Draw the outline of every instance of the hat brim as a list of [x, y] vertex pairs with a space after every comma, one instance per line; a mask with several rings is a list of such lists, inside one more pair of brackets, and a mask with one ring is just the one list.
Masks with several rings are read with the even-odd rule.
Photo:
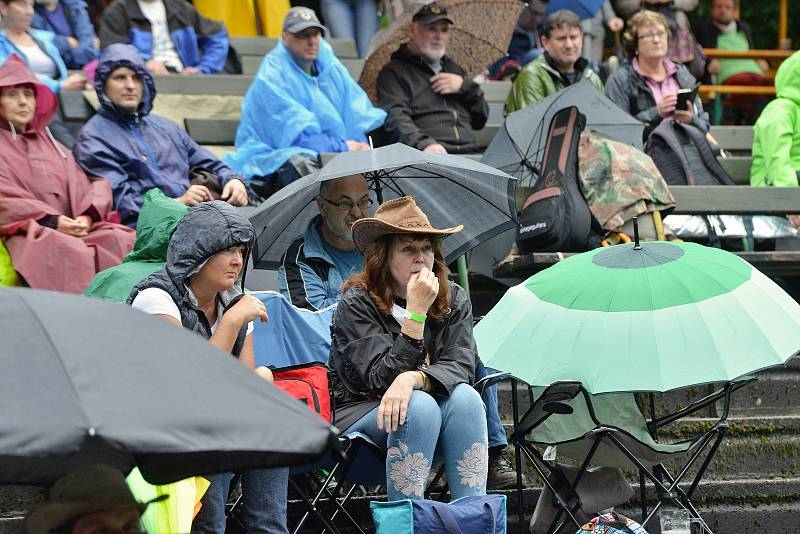
[[453, 20], [444, 14], [436, 14], [425, 17], [421, 17], [418, 19], [412, 21], [421, 25], [426, 26], [430, 25], [442, 20], [446, 21], [450, 24], [454, 24]]
[[97, 512], [113, 510], [133, 508], [137, 509], [143, 514], [149, 505], [167, 499], [170, 495], [160, 495], [149, 501], [111, 505], [99, 502], [82, 502], [62, 503], [44, 502], [37, 505], [24, 520], [26, 532], [47, 533], [60, 527], [79, 516]]
[[327, 28], [321, 24], [312, 21], [310, 22], [305, 22], [299, 23], [291, 28], [286, 28], [283, 30], [290, 33], [295, 34], [299, 33], [309, 28], [314, 27], [320, 29], [324, 36], [325, 34], [329, 33]]
[[385, 235], [395, 234], [418, 235], [429, 235], [443, 238], [459, 232], [463, 230], [463, 225], [442, 229], [438, 229], [430, 227], [409, 228], [392, 225], [375, 218], [363, 218], [355, 222], [352, 227], [352, 234], [354, 243], [357, 249], [364, 255], [366, 247], [377, 239]]

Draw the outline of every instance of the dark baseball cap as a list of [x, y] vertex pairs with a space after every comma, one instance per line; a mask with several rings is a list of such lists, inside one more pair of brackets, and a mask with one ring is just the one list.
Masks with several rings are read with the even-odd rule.
[[451, 24], [454, 24], [453, 20], [448, 17], [446, 8], [440, 5], [436, 1], [423, 6], [412, 18], [413, 22], [426, 26], [442, 20], [444, 20]]
[[319, 28], [323, 33], [327, 32], [327, 28], [321, 24], [316, 14], [312, 9], [305, 7], [292, 7], [287, 14], [284, 20], [283, 27], [283, 31], [288, 32], [293, 34], [301, 32], [308, 28], [313, 27]]

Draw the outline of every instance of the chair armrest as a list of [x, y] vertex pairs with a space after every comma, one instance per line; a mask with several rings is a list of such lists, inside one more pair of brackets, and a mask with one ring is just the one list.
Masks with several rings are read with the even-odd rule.
[[513, 430], [513, 434], [515, 438], [521, 438], [528, 434], [532, 429], [539, 425], [548, 418], [555, 413], [571, 413], [571, 407], [565, 403], [576, 397], [582, 390], [582, 386], [580, 382], [568, 381], [556, 382], [547, 387], [543, 392], [536, 400]]
[[491, 374], [485, 376], [473, 384], [473, 388], [480, 394], [482, 395], [486, 388], [491, 387], [499, 382], [513, 379], [513, 377], [510, 373], [504, 372], [499, 372]]

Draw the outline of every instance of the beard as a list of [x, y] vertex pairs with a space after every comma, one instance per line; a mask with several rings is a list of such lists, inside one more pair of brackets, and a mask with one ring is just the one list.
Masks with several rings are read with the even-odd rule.
[[432, 61], [438, 61], [442, 59], [446, 52], [445, 45], [438, 43], [434, 43], [440, 46], [434, 47], [426, 47], [424, 48], [420, 47], [420, 52], [427, 58]]
[[324, 224], [332, 234], [338, 238], [349, 242], [353, 242], [352, 232], [351, 230], [353, 223], [359, 219], [348, 215], [348, 218], [344, 220], [347, 230], [343, 232], [333, 227], [328, 219], [324, 219]]

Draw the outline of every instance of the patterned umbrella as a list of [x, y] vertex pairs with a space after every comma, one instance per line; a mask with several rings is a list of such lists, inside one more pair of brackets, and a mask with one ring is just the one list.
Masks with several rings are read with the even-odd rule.
[[689, 243], [648, 242], [637, 249], [633, 243], [596, 250], [573, 256], [511, 288], [489, 314], [477, 325], [474, 333], [480, 355], [487, 366], [509, 372], [533, 386], [547, 386], [559, 380], [579, 381], [592, 393], [663, 391], [707, 383], [726, 382], [768, 367], [781, 365], [800, 351], [800, 306], [776, 284], [738, 256], [722, 250]]
[[[448, 56], [466, 71], [469, 76], [474, 76], [505, 55], [517, 20], [524, 5], [518, 0], [444, 0], [439, 3], [448, 9], [448, 16], [455, 22], [450, 31], [450, 38], [447, 48]], [[379, 32], [372, 40], [369, 54], [363, 69], [359, 82], [373, 102], [377, 103], [377, 79], [382, 68], [390, 61], [391, 55], [404, 43], [408, 42], [407, 28], [412, 16], [425, 3], [421, 2], [387, 28]]]

